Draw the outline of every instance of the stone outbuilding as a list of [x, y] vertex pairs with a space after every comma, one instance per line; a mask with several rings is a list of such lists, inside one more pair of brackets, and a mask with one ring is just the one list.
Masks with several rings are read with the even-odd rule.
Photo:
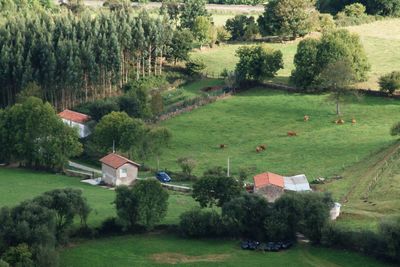
[[277, 199], [283, 194], [287, 191], [298, 192], [311, 191], [307, 178], [304, 174], [287, 177], [282, 176], [274, 173], [269, 172], [265, 172], [254, 176], [254, 185], [253, 189], [254, 193], [257, 193], [264, 196], [269, 202], [273, 202]]
[[102, 181], [106, 184], [113, 186], [126, 185], [130, 185], [137, 179], [138, 171], [140, 164], [132, 161], [120, 155], [112, 153], [100, 159], [100, 161], [102, 164]]
[[265, 172], [254, 176], [254, 193], [256, 193], [262, 195], [266, 198], [268, 202], [273, 202], [281, 196], [284, 192], [284, 177], [274, 173], [269, 172]]
[[75, 128], [78, 130], [78, 134], [80, 138], [84, 138], [91, 134], [90, 127], [89, 129], [88, 123], [91, 119], [92, 118], [88, 115], [70, 110], [69, 109], [65, 109], [65, 110], [61, 112], [57, 115], [61, 118], [63, 122], [71, 127]]

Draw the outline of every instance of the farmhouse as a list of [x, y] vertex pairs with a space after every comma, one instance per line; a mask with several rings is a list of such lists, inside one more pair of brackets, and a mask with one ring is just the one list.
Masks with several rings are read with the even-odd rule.
[[137, 177], [138, 171], [140, 164], [134, 162], [124, 157], [114, 153], [112, 153], [100, 159], [100, 161], [102, 164], [102, 181], [107, 184], [112, 186], [127, 185], [131, 185]]
[[262, 195], [270, 202], [274, 202], [278, 198], [286, 191], [293, 191], [298, 192], [307, 191], [311, 191], [307, 178], [304, 174], [288, 177], [284, 177], [280, 175], [269, 172], [267, 172], [254, 176], [254, 192]]
[[61, 118], [63, 122], [71, 127], [77, 128], [79, 137], [82, 138], [87, 137], [91, 132], [89, 128], [87, 123], [91, 120], [90, 116], [77, 112], [66, 109], [65, 110], [61, 112], [58, 114]]

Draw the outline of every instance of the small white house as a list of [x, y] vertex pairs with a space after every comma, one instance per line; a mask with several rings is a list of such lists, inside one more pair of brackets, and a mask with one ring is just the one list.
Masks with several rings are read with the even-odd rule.
[[65, 110], [61, 112], [58, 114], [64, 123], [70, 126], [78, 129], [78, 134], [80, 138], [82, 138], [86, 137], [91, 134], [91, 132], [89, 128], [88, 123], [91, 119], [88, 115], [73, 111], [66, 109]]
[[112, 153], [100, 159], [100, 161], [102, 164], [102, 181], [107, 184], [113, 186], [126, 185], [130, 185], [136, 180], [140, 164], [134, 162], [124, 157], [114, 153]]
[[301, 175], [297, 175], [288, 177], [284, 177], [284, 189], [290, 191], [294, 191], [298, 192], [305, 191], [311, 191], [311, 189], [308, 181], [305, 175], [303, 174], [299, 174]]

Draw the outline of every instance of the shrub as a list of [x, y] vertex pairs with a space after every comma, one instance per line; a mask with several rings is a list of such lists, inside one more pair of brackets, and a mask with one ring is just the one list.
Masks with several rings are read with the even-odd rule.
[[101, 225], [99, 229], [98, 228], [99, 234], [105, 235], [119, 233], [123, 232], [123, 225], [115, 217], [111, 217], [106, 219], [101, 223]]
[[393, 136], [400, 135], [400, 122], [395, 123], [391, 128], [390, 133]]
[[22, 243], [14, 247], [11, 247], [4, 253], [3, 258], [6, 262], [12, 266], [22, 266], [27, 267], [34, 266], [32, 258], [32, 253], [28, 245], [24, 243]]
[[227, 20], [225, 25], [225, 29], [229, 32], [231, 36], [231, 40], [247, 41], [250, 40], [254, 39], [255, 37], [258, 33], [258, 27], [256, 22], [253, 16], [248, 17], [244, 15], [236, 15], [235, 17]]
[[181, 168], [184, 175], [191, 176], [192, 173], [194, 168], [195, 168], [197, 164], [196, 160], [193, 159], [189, 157], [182, 157], [178, 159], [177, 162]]
[[390, 93], [388, 94], [393, 94], [395, 91], [400, 89], [400, 71], [394, 71], [392, 72], [382, 76], [379, 78], [379, 82], [380, 90], [383, 91]]
[[0, 267], [10, 267], [10, 265], [6, 262], [4, 260], [0, 259]]
[[394, 261], [400, 262], [400, 217], [396, 217], [394, 218], [390, 218], [385, 220], [380, 223], [379, 228], [379, 232], [382, 237], [386, 243], [387, 250], [387, 254], [390, 258], [396, 260]]
[[92, 119], [98, 122], [104, 116], [112, 112], [113, 111], [119, 111], [119, 106], [117, 102], [116, 98], [107, 98], [109, 99], [104, 99], [96, 100], [92, 102], [88, 102], [77, 106], [74, 109], [79, 112], [90, 115]]
[[224, 224], [222, 219], [220, 215], [215, 211], [204, 211], [198, 208], [190, 211], [185, 212], [180, 215], [180, 220], [179, 227], [181, 234], [185, 236], [194, 238], [209, 237], [216, 237], [224, 235], [226, 233]]
[[201, 74], [202, 72], [206, 67], [205, 63], [200, 59], [198, 58], [194, 58], [196, 59], [189, 59], [186, 63], [186, 70], [189, 76], [197, 76]]
[[357, 3], [353, 3], [355, 4], [351, 4], [344, 7], [343, 11], [346, 16], [351, 17], [360, 17], [365, 15], [366, 8], [363, 4]]

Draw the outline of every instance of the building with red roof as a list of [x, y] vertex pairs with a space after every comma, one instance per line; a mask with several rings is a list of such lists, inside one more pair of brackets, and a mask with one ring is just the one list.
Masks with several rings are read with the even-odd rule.
[[284, 193], [284, 177], [274, 173], [269, 172], [265, 172], [257, 175], [253, 177], [254, 181], [254, 193], [257, 193], [264, 196], [269, 202], [273, 202], [278, 198]]
[[100, 159], [100, 161], [102, 164], [102, 181], [107, 184], [113, 186], [126, 185], [130, 185], [136, 180], [138, 172], [139, 164], [124, 157], [115, 153], [111, 153], [106, 156]]
[[90, 116], [82, 113], [77, 112], [67, 109], [66, 109], [58, 114], [64, 123], [68, 125], [77, 129], [79, 137], [82, 138], [87, 137], [91, 132], [89, 128], [88, 123], [91, 119]]

